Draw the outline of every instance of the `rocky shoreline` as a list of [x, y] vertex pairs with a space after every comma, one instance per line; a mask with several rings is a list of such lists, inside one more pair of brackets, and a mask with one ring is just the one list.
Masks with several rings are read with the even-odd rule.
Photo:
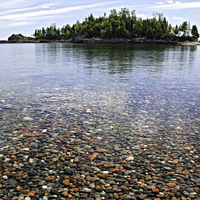
[[91, 38], [76, 38], [73, 40], [21, 40], [17, 41], [13, 40], [13, 41], [2, 40], [1, 39], [0, 44], [4, 44], [23, 43], [88, 43], [86, 44], [99, 43], [125, 43], [142, 44], [163, 44], [182, 45], [200, 45], [200, 42], [195, 42], [187, 41], [183, 42], [166, 40], [161, 40], [143, 39], [121, 39], [117, 38], [109, 39]]
[[0, 40], [0, 44], [15, 44], [19, 43], [17, 44], [28, 43], [71, 43], [71, 40], [26, 40], [12, 41], [4, 40]]

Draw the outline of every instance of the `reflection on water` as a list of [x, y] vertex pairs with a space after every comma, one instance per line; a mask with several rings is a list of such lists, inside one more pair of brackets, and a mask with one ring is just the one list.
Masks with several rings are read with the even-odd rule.
[[[56, 94], [54, 91], [67, 92], [69, 100], [75, 106], [94, 106], [107, 107], [108, 104], [120, 109], [131, 108], [139, 113], [142, 109], [148, 109], [149, 113], [156, 108], [159, 108], [170, 115], [177, 111], [189, 106], [192, 100], [195, 109], [199, 110], [197, 107], [200, 95], [200, 86], [199, 82], [200, 78], [200, 65], [197, 58], [200, 54], [200, 48], [197, 46], [179, 46], [157, 45], [112, 44], [15, 44], [10, 45], [0, 45], [1, 62], [0, 69], [0, 88], [2, 95], [11, 92], [17, 95], [28, 96], [36, 94], [49, 93]], [[147, 106], [144, 108], [145, 102], [148, 102]]]

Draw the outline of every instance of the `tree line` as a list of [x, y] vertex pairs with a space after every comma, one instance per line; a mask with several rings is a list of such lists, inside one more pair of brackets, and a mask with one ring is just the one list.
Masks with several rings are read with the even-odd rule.
[[[199, 36], [198, 30], [196, 25], [193, 25], [191, 31], [191, 35], [188, 35], [188, 22], [184, 21], [181, 25], [173, 27], [161, 13], [155, 13], [151, 19], [147, 19], [137, 18], [134, 11], [130, 11], [126, 8], [122, 8], [118, 13], [116, 9], [111, 10], [109, 15], [104, 14], [103, 16], [96, 18], [91, 14], [83, 20], [83, 22], [78, 21], [70, 27], [69, 23], [61, 28], [57, 28], [55, 24], [49, 27], [35, 30], [34, 36], [37, 41], [37, 39], [58, 40], [64, 40], [73, 39], [78, 36], [86, 38], [101, 38], [105, 39], [118, 38], [140, 38], [153, 39], [160, 40], [158, 39], [171, 40], [198, 40]], [[177, 36], [180, 31], [182, 32], [182, 36]]]

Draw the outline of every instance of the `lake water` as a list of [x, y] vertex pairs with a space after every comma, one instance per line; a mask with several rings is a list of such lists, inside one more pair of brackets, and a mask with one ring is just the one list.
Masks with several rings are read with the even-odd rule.
[[[147, 45], [125, 44], [2, 44], [0, 48], [0, 146], [7, 144], [5, 148], [0, 148], [0, 153], [10, 152], [25, 147], [44, 145], [43, 152], [51, 142], [58, 149], [63, 144], [62, 151], [57, 155], [64, 154], [65, 142], [73, 146], [74, 150], [70, 153], [66, 153], [65, 156], [81, 151], [78, 147], [85, 150], [81, 156], [87, 156], [88, 152], [97, 151], [97, 155], [103, 153], [97, 147], [106, 149], [112, 152], [108, 155], [104, 152], [103, 158], [105, 162], [117, 163], [119, 159], [123, 160], [129, 155], [133, 155], [137, 163], [130, 158], [126, 160], [137, 173], [133, 181], [127, 184], [137, 185], [138, 179], [143, 178], [141, 174], [150, 174], [152, 178], [158, 173], [169, 170], [179, 172], [175, 167], [179, 165], [177, 160], [173, 161], [175, 158], [179, 159], [181, 170], [187, 170], [186, 164], [190, 163], [190, 173], [191, 180], [183, 178], [187, 173], [181, 175], [185, 182], [175, 177], [167, 177], [165, 182], [175, 181], [177, 185], [181, 183], [181, 188], [176, 197], [180, 197], [184, 190], [193, 187], [198, 182], [197, 177], [200, 160], [199, 136], [200, 130], [200, 46]], [[38, 138], [32, 139], [32, 143], [26, 138], [26, 134], [36, 134]], [[200, 191], [193, 189], [193, 196], [197, 197]], [[159, 165], [154, 164], [157, 157]], [[123, 192], [129, 196], [133, 193]], [[68, 134], [66, 142], [64, 134]], [[152, 169], [147, 168], [148, 162]], [[83, 162], [77, 161], [77, 166]], [[147, 181], [147, 186], [153, 183]], [[74, 141], [79, 143], [74, 146]], [[54, 151], [54, 157], [58, 154]], [[44, 136], [38, 135], [48, 133]], [[81, 173], [80, 168], [76, 168]], [[12, 155], [9, 159], [13, 159]]]
[[119, 112], [126, 110], [135, 114], [140, 114], [145, 110], [145, 116], [151, 115], [164, 119], [169, 116], [177, 114], [184, 116], [198, 115], [200, 110], [200, 61], [199, 63], [200, 50], [200, 46], [175, 46], [155, 45], [111, 44], [95, 44], [91, 45], [77, 44], [9, 44], [0, 46], [0, 90], [1, 98], [6, 99], [18, 97], [35, 98], [54, 96], [61, 96], [68, 101], [69, 105], [73, 107], [85, 107], [83, 108], [97, 107], [108, 112]]

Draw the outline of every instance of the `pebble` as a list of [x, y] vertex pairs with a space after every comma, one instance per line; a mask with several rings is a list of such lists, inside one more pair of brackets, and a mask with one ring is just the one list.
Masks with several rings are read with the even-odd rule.
[[133, 161], [134, 159], [134, 157], [132, 156], [130, 156], [125, 160], [129, 161]]
[[90, 193], [92, 190], [89, 188], [84, 188], [79, 192], [83, 192]]
[[10, 100], [6, 95], [2, 96], [7, 106], [1, 104], [0, 123], [1, 127], [0, 134], [0, 180], [0, 199], [21, 199], [25, 200], [38, 199], [44, 200], [57, 199], [128, 199], [142, 199], [146, 200], [167, 199], [191, 199], [198, 200], [200, 193], [200, 167], [199, 128], [200, 120], [197, 111], [189, 112], [190, 106], [182, 108], [186, 110], [179, 110], [175, 107], [172, 115], [168, 111], [167, 101], [161, 107], [160, 96], [154, 100], [151, 95], [156, 95], [152, 90], [147, 99], [137, 99], [137, 94], [133, 97], [126, 99], [126, 105], [119, 109], [119, 104], [115, 105], [117, 95], [108, 93], [99, 95], [90, 93], [91, 98], [102, 98], [107, 100], [102, 108], [103, 102], [99, 102], [93, 106], [89, 105], [91, 101], [83, 101], [84, 106], [76, 106], [74, 94], [63, 90], [60, 94], [49, 93], [45, 90], [43, 94], [32, 95], [32, 98], [19, 96]]
[[8, 179], [8, 176], [4, 175], [2, 178], [6, 180]]
[[23, 120], [26, 121], [32, 121], [34, 119], [30, 117], [24, 117]]
[[64, 169], [65, 174], [67, 175], [71, 175], [71, 176], [76, 172], [72, 169], [66, 168], [68, 169]]

